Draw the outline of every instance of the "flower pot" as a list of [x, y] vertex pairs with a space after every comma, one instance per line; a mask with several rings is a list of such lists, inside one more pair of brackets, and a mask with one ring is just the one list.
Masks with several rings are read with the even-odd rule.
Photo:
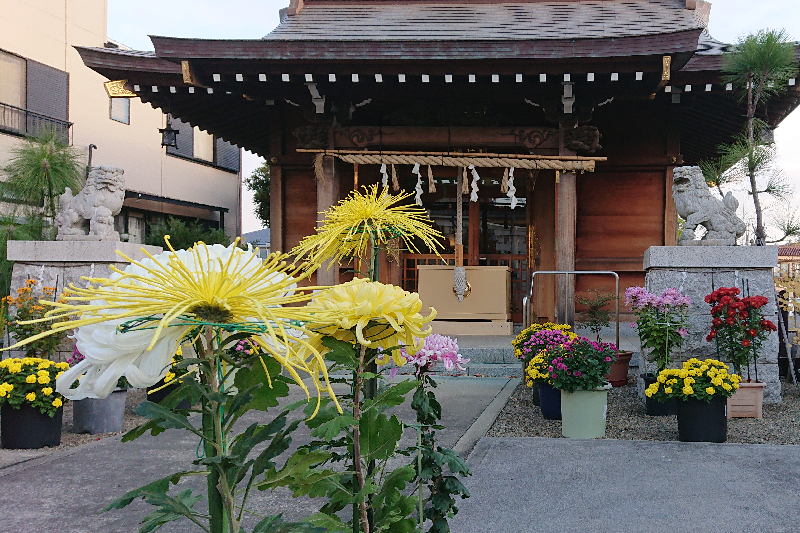
[[[155, 403], [160, 403], [180, 385], [176, 383], [164, 387], [164, 381], [160, 381], [156, 384], [147, 388], [146, 400]], [[191, 407], [190, 403], [184, 399], [177, 404], [176, 409], [190, 409]]]
[[[664, 402], [659, 401], [653, 398], [645, 397], [645, 407], [646, 415], [651, 416], [672, 416], [677, 414], [676, 399], [671, 399]], [[645, 388], [656, 382], [655, 376], [650, 373], [640, 375], [644, 381]]]
[[679, 440], [683, 442], [714, 442], [721, 443], [727, 440], [726, 398], [720, 396], [714, 398], [709, 402], [693, 399], [681, 400], [677, 402], [677, 413]]
[[4, 449], [37, 449], [47, 446], [52, 447], [59, 446], [61, 439], [61, 434], [63, 407], [59, 407], [53, 417], [41, 413], [38, 408], [34, 408], [28, 404], [23, 404], [17, 409], [6, 403], [0, 409], [0, 429], [2, 436], [0, 440]]
[[585, 439], [600, 438], [605, 436], [608, 391], [611, 387], [610, 383], [604, 386], [589, 390], [577, 390], [571, 393], [561, 390], [562, 433], [563, 437]]
[[617, 360], [612, 365], [608, 373], [605, 377], [613, 387], [617, 387], [627, 385], [628, 381], [628, 375], [630, 362], [633, 352], [629, 351], [621, 351], [617, 353]]
[[78, 433], [88, 433], [93, 434], [117, 432], [123, 431], [125, 405], [127, 389], [118, 389], [106, 398], [100, 399], [87, 398], [73, 402], [73, 432]]
[[544, 418], [550, 420], [562, 420], [561, 409], [561, 395], [560, 390], [547, 383], [540, 383], [539, 387], [540, 407]]
[[762, 418], [763, 390], [766, 383], [760, 382], [750, 382], [744, 381], [739, 384], [739, 388], [731, 397], [727, 399], [727, 418], [740, 417], [747, 417]]
[[534, 382], [531, 387], [531, 389], [533, 400], [533, 404], [536, 406], [540, 406], [540, 391], [539, 387], [540, 385], [538, 382]]

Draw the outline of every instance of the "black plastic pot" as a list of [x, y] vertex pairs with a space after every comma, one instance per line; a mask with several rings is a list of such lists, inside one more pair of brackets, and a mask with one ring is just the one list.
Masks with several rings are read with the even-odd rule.
[[[672, 416], [677, 414], [676, 400], [672, 399], [665, 402], [662, 402], [652, 398], [646, 397], [645, 400], [645, 411], [648, 416]], [[656, 378], [652, 373], [640, 374], [640, 377], [644, 380], [645, 388], [656, 382]]]
[[53, 417], [41, 413], [38, 408], [34, 408], [28, 404], [22, 404], [19, 408], [15, 408], [5, 402], [0, 410], [0, 429], [2, 436], [0, 440], [4, 449], [39, 449], [47, 446], [54, 447], [60, 445], [62, 423], [63, 407], [58, 408]]
[[540, 406], [540, 393], [539, 388], [540, 384], [538, 382], [534, 382], [531, 387], [532, 394], [533, 398], [533, 404], [536, 406]]
[[539, 387], [540, 407], [544, 418], [550, 420], [561, 420], [561, 391], [558, 389], [547, 383], [540, 383]]
[[715, 397], [709, 402], [692, 399], [677, 401], [677, 412], [679, 440], [683, 442], [710, 442], [721, 443], [727, 441], [727, 420], [726, 411], [727, 399], [723, 397]]
[[[164, 382], [160, 380], [157, 384], [147, 388], [147, 394], [146, 399], [151, 402], [160, 404], [168, 395], [178, 388], [179, 384], [175, 383], [164, 387]], [[190, 409], [191, 406], [188, 400], [184, 399], [177, 404], [176, 409]]]

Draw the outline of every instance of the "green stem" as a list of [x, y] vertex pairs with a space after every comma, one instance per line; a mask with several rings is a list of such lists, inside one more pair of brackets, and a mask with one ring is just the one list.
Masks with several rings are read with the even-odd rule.
[[[203, 414], [202, 418], [204, 441], [204, 450], [207, 458], [215, 457], [222, 453], [223, 437], [219, 402], [211, 402], [203, 400]], [[213, 467], [209, 467], [209, 472], [207, 478], [207, 486], [211, 533], [228, 533], [228, 527], [223, 497], [219, 489], [220, 478], [219, 471]], [[205, 342], [204, 353], [200, 356], [209, 362], [209, 370], [205, 371], [207, 380], [212, 391], [218, 392], [219, 386], [217, 373], [213, 358], [213, 329], [210, 325], [205, 327]]]

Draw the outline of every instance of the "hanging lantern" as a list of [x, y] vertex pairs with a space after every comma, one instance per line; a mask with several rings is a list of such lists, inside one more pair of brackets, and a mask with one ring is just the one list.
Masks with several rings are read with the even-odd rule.
[[161, 146], [166, 147], [172, 147], [177, 149], [177, 135], [179, 134], [179, 130], [174, 129], [171, 125], [171, 121], [168, 119], [166, 127], [158, 130], [162, 135]]

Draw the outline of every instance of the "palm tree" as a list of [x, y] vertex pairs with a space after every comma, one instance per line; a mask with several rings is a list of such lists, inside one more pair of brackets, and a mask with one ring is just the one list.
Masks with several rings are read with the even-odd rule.
[[62, 142], [60, 137], [54, 129], [47, 129], [35, 138], [28, 138], [23, 145], [12, 150], [12, 157], [2, 169], [5, 179], [0, 185], [0, 192], [5, 200], [27, 206], [25, 214], [29, 215], [39, 212], [43, 207], [45, 217], [53, 224], [56, 213], [57, 199], [69, 186], [74, 192], [82, 188], [83, 176], [81, 158], [78, 151]]
[[[725, 56], [724, 70], [728, 74], [725, 79], [734, 86], [742, 99], [746, 100], [747, 114], [746, 142], [750, 153], [757, 149], [756, 132], [766, 125], [762, 122], [755, 119], [758, 104], [786, 90], [788, 80], [797, 75], [796, 47], [784, 30], [761, 30], [756, 33], [739, 39], [732, 52]], [[763, 212], [759, 197], [755, 173], [752, 169], [748, 174], [750, 189], [754, 204], [756, 219], [756, 241], [760, 246], [765, 243], [766, 236], [763, 219]]]

